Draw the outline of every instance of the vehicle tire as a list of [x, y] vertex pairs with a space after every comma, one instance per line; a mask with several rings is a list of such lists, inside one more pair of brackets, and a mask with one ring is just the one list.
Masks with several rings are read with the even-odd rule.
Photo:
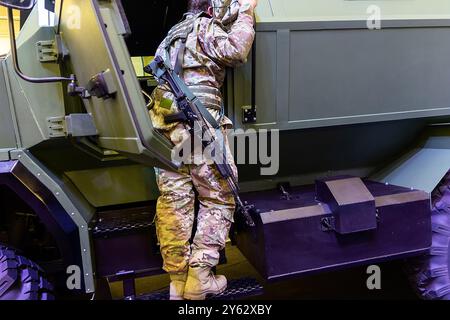
[[21, 255], [15, 250], [2, 245], [0, 245], [0, 300], [54, 300], [53, 287], [45, 277], [44, 272], [38, 265]]
[[412, 283], [415, 288], [417, 293], [422, 299], [431, 300], [450, 300], [450, 173], [447, 173], [446, 177], [442, 180], [439, 186], [435, 190], [432, 195], [432, 246], [428, 254], [422, 257], [411, 259], [406, 267]]

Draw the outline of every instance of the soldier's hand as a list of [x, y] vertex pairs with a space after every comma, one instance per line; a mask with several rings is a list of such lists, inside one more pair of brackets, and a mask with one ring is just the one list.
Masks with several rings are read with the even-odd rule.
[[238, 0], [241, 6], [242, 5], [248, 3], [250, 4], [253, 9], [257, 7], [258, 3], [258, 0]]

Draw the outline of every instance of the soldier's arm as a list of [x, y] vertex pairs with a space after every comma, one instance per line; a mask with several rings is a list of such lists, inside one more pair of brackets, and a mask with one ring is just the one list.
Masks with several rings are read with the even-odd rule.
[[220, 25], [213, 22], [206, 25], [200, 24], [199, 35], [199, 42], [204, 52], [212, 59], [226, 66], [231, 67], [241, 64], [245, 62], [250, 51], [255, 37], [255, 32], [253, 27], [254, 23], [253, 7], [251, 7], [245, 11], [241, 11], [228, 32], [222, 29]]
[[166, 38], [165, 38], [158, 47], [156, 51], [155, 56], [159, 56], [158, 55], [164, 58], [165, 58], [165, 48]]

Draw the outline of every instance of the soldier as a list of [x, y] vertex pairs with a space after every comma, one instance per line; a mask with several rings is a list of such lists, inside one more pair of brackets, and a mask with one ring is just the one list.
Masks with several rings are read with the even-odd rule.
[[[161, 194], [158, 200], [156, 220], [157, 233], [164, 262], [163, 269], [170, 274], [170, 298], [176, 300], [186, 299], [201, 300], [207, 296], [221, 293], [226, 289], [227, 281], [223, 275], [215, 276], [211, 270], [219, 262], [219, 251], [224, 248], [235, 210], [235, 201], [225, 180], [221, 178], [215, 166], [193, 155], [196, 160], [186, 163], [176, 172], [156, 168], [158, 186]], [[232, 122], [223, 115], [221, 94], [220, 89], [223, 84], [226, 67], [234, 67], [245, 62], [251, 49], [255, 34], [254, 27], [254, 10], [259, 0], [190, 0], [187, 13], [182, 21], [173, 27], [158, 49], [156, 55], [162, 56], [175, 70], [218, 122], [222, 125], [225, 138], [227, 129], [231, 128]], [[178, 112], [177, 106], [172, 93], [166, 86], [160, 85], [153, 93], [154, 104], [150, 114], [154, 127], [163, 132], [175, 145], [179, 145], [190, 136], [185, 123], [165, 123], [165, 116]], [[197, 193], [200, 206], [197, 218], [197, 226], [192, 243], [190, 241], [193, 230], [195, 193], [194, 188]], [[237, 171], [233, 158], [229, 156], [228, 159], [237, 177]], [[226, 155], [231, 155], [227, 141], [225, 141], [228, 150]]]

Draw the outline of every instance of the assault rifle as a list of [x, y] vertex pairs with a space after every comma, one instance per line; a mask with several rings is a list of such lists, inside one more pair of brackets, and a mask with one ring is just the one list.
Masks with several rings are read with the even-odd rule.
[[[229, 163], [227, 162], [226, 153], [220, 142], [224, 141], [220, 126], [196, 96], [191, 91], [184, 82], [165, 62], [161, 56], [156, 56], [152, 63], [144, 68], [145, 72], [154, 75], [160, 84], [167, 84], [170, 88], [175, 97], [180, 112], [165, 118], [166, 122], [174, 122], [181, 121], [185, 122], [189, 125], [191, 136], [202, 141], [203, 148], [211, 147], [212, 144], [214, 148], [211, 153], [212, 159], [220, 174], [227, 182], [236, 202], [236, 209], [238, 213], [243, 215], [245, 221], [248, 226], [254, 227], [255, 224], [249, 212], [253, 207], [252, 205], [244, 204], [239, 195], [239, 186], [236, 178]], [[212, 134], [211, 129], [208, 122], [216, 132], [216, 137]], [[220, 141], [217, 142], [216, 138]]]

